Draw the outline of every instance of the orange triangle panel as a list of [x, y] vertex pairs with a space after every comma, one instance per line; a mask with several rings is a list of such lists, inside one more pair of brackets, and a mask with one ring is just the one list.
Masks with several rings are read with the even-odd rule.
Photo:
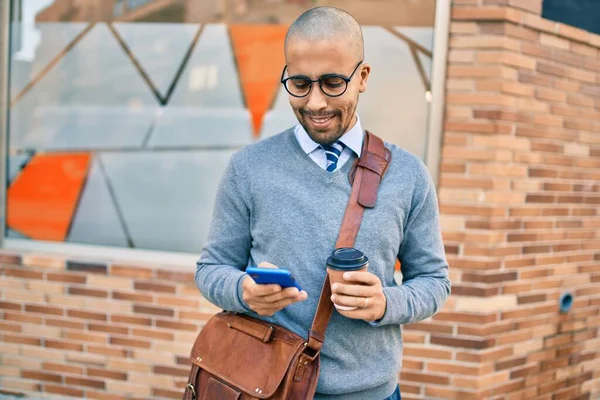
[[9, 227], [33, 239], [41, 240], [62, 241], [66, 239], [71, 222], [74, 215], [88, 171], [91, 155], [86, 153], [62, 153], [47, 155], [36, 155], [10, 186], [7, 193], [7, 223]]
[[259, 134], [264, 115], [269, 109], [277, 92], [280, 81], [281, 72], [284, 66], [284, 41], [288, 26], [282, 25], [230, 25], [230, 31], [231, 41], [238, 68], [239, 75], [247, 106], [252, 116], [255, 136]]

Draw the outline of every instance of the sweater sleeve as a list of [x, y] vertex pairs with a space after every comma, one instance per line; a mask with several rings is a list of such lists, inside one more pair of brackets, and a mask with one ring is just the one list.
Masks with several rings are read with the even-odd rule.
[[451, 284], [448, 275], [448, 269], [439, 221], [439, 213], [435, 187], [431, 178], [425, 166], [419, 162], [420, 170], [417, 176], [416, 188], [412, 198], [410, 210], [403, 234], [403, 240], [398, 253], [398, 258], [401, 263], [403, 282], [402, 286], [392, 286], [383, 288], [387, 301], [387, 307], [384, 317], [373, 325], [404, 324], [421, 321], [432, 316], [442, 307], [450, 293]]
[[234, 161], [235, 155], [230, 162], [221, 180], [216, 197], [209, 234], [198, 261], [195, 276], [197, 286], [204, 297], [212, 303], [225, 310], [237, 312], [246, 312], [251, 311], [242, 299], [242, 281], [247, 275], [244, 271], [248, 261], [251, 244], [250, 225], [250, 209], [243, 195], [249, 193], [240, 187], [243, 182], [236, 173]]

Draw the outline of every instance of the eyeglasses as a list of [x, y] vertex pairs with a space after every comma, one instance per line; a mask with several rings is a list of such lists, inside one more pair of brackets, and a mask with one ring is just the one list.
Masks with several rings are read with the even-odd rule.
[[326, 74], [315, 80], [311, 80], [309, 77], [302, 75], [295, 75], [284, 79], [285, 73], [287, 69], [287, 64], [284, 68], [282, 73], [281, 82], [292, 97], [302, 98], [308, 96], [314, 83], [318, 83], [321, 90], [324, 94], [330, 97], [338, 97], [344, 94], [350, 81], [363, 61], [362, 59], [356, 66], [350, 76], [347, 77], [340, 74]]

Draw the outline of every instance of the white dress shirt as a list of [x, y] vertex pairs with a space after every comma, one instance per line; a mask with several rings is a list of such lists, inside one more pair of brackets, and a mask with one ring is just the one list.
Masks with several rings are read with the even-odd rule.
[[[353, 127], [344, 134], [339, 140], [346, 146], [343, 150], [338, 160], [337, 167], [339, 169], [348, 161], [353, 151], [359, 158], [361, 154], [364, 133], [358, 115], [357, 116], [357, 120]], [[302, 125], [295, 125], [295, 135], [298, 142], [307, 155], [323, 169], [327, 169], [327, 160], [325, 151], [321, 148], [319, 144], [312, 140]]]

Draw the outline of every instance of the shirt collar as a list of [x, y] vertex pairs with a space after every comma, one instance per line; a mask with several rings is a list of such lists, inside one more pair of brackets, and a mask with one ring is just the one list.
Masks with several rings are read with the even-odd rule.
[[[339, 140], [340, 141], [349, 148], [359, 157], [361, 156], [363, 138], [364, 134], [360, 121], [358, 114], [355, 125], [343, 135]], [[310, 154], [320, 146], [319, 144], [312, 140], [308, 134], [302, 126], [299, 123], [295, 128], [295, 135], [300, 145], [306, 154]]]

